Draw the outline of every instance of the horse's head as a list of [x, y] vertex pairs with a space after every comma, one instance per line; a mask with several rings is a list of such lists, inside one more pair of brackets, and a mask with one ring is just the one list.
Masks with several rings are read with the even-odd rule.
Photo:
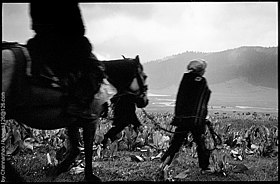
[[142, 108], [148, 105], [147, 90], [147, 86], [146, 82], [147, 76], [144, 72], [143, 66], [141, 64], [139, 58], [139, 56], [136, 56], [136, 58], [126, 58], [118, 60], [104, 61], [103, 62], [105, 66], [105, 72], [108, 76], [108, 81], [116, 87], [118, 91], [118, 95], [121, 95], [127, 93], [135, 95], [136, 99], [136, 104], [138, 108]]
[[147, 97], [147, 93], [148, 87], [146, 83], [147, 76], [144, 72], [144, 69], [141, 63], [140, 62], [138, 54], [134, 60], [134, 63], [135, 61], [137, 68], [136, 66], [137, 72], [136, 70], [135, 76], [133, 80], [133, 81], [130, 86], [130, 90], [134, 91], [136, 94], [136, 104], [138, 108], [142, 108], [147, 106], [149, 101]]

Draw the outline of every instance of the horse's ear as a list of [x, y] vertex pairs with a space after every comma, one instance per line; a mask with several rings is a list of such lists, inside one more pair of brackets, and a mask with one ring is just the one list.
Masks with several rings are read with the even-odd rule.
[[135, 59], [136, 60], [140, 63], [139, 55], [137, 55]]

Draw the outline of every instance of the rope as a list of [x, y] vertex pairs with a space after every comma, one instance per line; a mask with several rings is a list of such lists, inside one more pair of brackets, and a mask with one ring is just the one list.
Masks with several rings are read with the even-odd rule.
[[[217, 149], [217, 145], [221, 144], [222, 142], [222, 141], [219, 135], [211, 129], [209, 124], [205, 124], [207, 125], [214, 141], [214, 147], [213, 149], [209, 149], [207, 150], [212, 151], [216, 149]], [[158, 123], [149, 115], [148, 114], [145, 110], [146, 109], [141, 108], [143, 112], [156, 126], [162, 130], [163, 130], [170, 133], [187, 133], [190, 131], [185, 131], [175, 132], [168, 130], [160, 126], [159, 123]], [[202, 117], [192, 116], [186, 116], [184, 117], [181, 118], [200, 118]], [[216, 140], [215, 136], [217, 137], [218, 141]], [[220, 143], [217, 143], [218, 142]]]
[[[155, 121], [153, 117], [152, 117], [142, 108], [141, 108], [143, 112], [156, 126], [156, 127], [160, 128], [160, 129], [170, 133], [175, 133], [173, 134], [178, 133], [187, 133], [190, 131], [185, 131], [175, 132], [168, 130], [160, 126], [160, 124]], [[181, 118], [200, 118], [202, 117], [192, 116], [186, 116], [184, 117]]]

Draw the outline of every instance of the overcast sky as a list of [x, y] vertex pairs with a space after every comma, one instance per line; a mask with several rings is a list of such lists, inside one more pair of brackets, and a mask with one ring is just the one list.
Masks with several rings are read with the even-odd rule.
[[[235, 48], [242, 46], [262, 46], [267, 47], [274, 46], [278, 46], [278, 2], [216, 2], [183, 2], [175, 3], [167, 2], [165, 3], [80, 3], [80, 6], [86, 30], [86, 35], [94, 46], [94, 52], [100, 60], [121, 58], [121, 54], [127, 57], [134, 57], [139, 54], [141, 62], [145, 62], [188, 51], [215, 52]], [[16, 41], [22, 43], [26, 43], [28, 39], [32, 37], [34, 33], [31, 29], [28, 4], [12, 4], [2, 3], [2, 41]]]

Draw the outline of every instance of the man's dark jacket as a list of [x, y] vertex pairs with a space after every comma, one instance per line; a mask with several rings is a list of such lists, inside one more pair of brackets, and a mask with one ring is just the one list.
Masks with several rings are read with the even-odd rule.
[[[199, 125], [204, 121], [206, 117], [208, 112], [207, 108], [210, 97], [211, 91], [208, 87], [206, 79], [198, 74], [191, 72], [189, 73], [185, 73], [181, 81], [177, 95], [176, 101], [175, 112], [175, 116], [174, 121], [170, 124], [177, 126], [188, 126], [186, 125], [185, 125], [186, 121], [183, 121], [182, 120], [186, 119], [191, 121], [187, 121], [188, 122], [193, 122]], [[193, 117], [198, 117], [196, 118]]]

